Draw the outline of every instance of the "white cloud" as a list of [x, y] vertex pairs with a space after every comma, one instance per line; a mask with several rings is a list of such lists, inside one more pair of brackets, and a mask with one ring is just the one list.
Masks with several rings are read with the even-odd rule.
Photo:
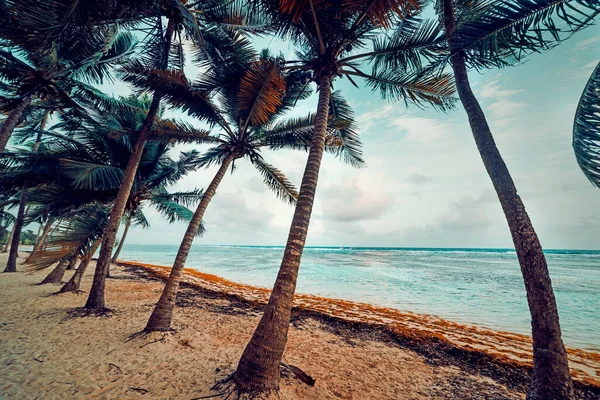
[[594, 37], [587, 39], [582, 40], [578, 42], [574, 48], [574, 52], [579, 52], [585, 50], [591, 46], [595, 44], [600, 43], [600, 36], [594, 36]]
[[319, 197], [321, 204], [321, 213], [318, 217], [324, 220], [347, 222], [353, 222], [376, 219], [380, 218], [389, 210], [393, 203], [392, 199], [388, 197], [384, 191], [384, 187], [381, 182], [376, 182], [376, 179], [367, 175], [362, 175], [355, 179], [349, 180], [339, 184], [329, 184], [319, 190]]
[[493, 80], [484, 85], [480, 92], [482, 98], [491, 102], [487, 107], [492, 113], [493, 120], [505, 120], [521, 112], [526, 108], [526, 104], [511, 99], [516, 95], [524, 91], [521, 89], [515, 89], [503, 88], [500, 86], [507, 86], [506, 82], [502, 84], [497, 80]]

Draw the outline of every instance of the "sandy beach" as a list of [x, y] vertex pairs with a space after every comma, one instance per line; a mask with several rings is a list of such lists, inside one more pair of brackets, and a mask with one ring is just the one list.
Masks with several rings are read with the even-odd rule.
[[[0, 313], [0, 397], [58, 399], [71, 398], [153, 398], [193, 399], [219, 394], [210, 388], [232, 372], [257, 322], [267, 290], [233, 283], [213, 276], [189, 271], [179, 297], [172, 332], [130, 337], [142, 329], [162, 288], [161, 277], [168, 273], [164, 267], [123, 263], [113, 268], [113, 277], [107, 281], [107, 304], [115, 311], [109, 316], [76, 316], [72, 311], [86, 303], [86, 293], [53, 295], [60, 287], [53, 285], [37, 285], [48, 272], [0, 274], [3, 307]], [[342, 301], [299, 295], [284, 357], [285, 363], [299, 367], [317, 381], [311, 387], [286, 372], [281, 382], [280, 399], [524, 399], [529, 369], [526, 337], [451, 323], [437, 318]], [[573, 373], [577, 381], [578, 399], [599, 398], [600, 355], [570, 348]], [[89, 290], [93, 268], [89, 268], [82, 284], [83, 291]], [[6, 262], [6, 254], [1, 254], [0, 262]]]

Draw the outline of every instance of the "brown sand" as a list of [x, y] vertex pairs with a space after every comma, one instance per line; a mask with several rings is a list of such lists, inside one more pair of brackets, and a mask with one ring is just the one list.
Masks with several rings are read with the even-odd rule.
[[[183, 286], [173, 325], [176, 332], [163, 334], [157, 333], [127, 339], [143, 328], [163, 285], [160, 281], [141, 277], [139, 272], [123, 267], [113, 267], [114, 278], [107, 280], [107, 305], [115, 311], [110, 317], [72, 317], [70, 311], [85, 304], [86, 294], [52, 295], [60, 286], [38, 284], [48, 271], [28, 275], [24, 273], [0, 274], [1, 309], [0, 314], [0, 398], [30, 398], [51, 399], [80, 398], [164, 398], [191, 399], [212, 394], [210, 386], [231, 373], [260, 316], [258, 310], [225, 297], [211, 296], [197, 289]], [[288, 375], [281, 380], [280, 399], [523, 399], [522, 387], [509, 384], [510, 389], [492, 379], [447, 363], [438, 363], [403, 346], [384, 342], [368, 335], [349, 335], [318, 318], [297, 318], [291, 329], [283, 361], [301, 368], [317, 380], [313, 388]], [[92, 264], [81, 285], [84, 290], [89, 290], [93, 268]], [[5, 264], [7, 255], [1, 254], [0, 267]]]

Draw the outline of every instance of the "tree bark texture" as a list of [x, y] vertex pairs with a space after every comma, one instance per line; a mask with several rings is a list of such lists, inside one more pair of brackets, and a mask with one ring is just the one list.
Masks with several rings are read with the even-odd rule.
[[325, 141], [331, 91], [331, 77], [326, 75], [319, 78], [319, 98], [314, 130], [310, 145], [309, 154], [300, 189], [299, 195], [289, 233], [284, 255], [276, 281], [263, 315], [251, 339], [242, 355], [234, 377], [239, 391], [248, 393], [277, 391], [279, 387], [279, 367], [286, 344], [298, 273], [311, 217]]
[[40, 284], [57, 283], [61, 283], [67, 268], [67, 262], [61, 259], [57, 265], [43, 280]]
[[23, 114], [32, 101], [32, 95], [28, 95], [23, 97], [16, 107], [11, 111], [1, 127], [0, 128], [0, 153], [4, 152], [5, 149], [11, 135], [15, 128], [19, 123]]

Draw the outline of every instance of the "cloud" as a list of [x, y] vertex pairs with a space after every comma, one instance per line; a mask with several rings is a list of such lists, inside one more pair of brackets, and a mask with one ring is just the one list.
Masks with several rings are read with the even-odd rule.
[[575, 52], [579, 52], [584, 50], [593, 45], [600, 42], [600, 36], [596, 36], [591, 38], [583, 40], [577, 43], [574, 49]]
[[321, 200], [321, 212], [320, 219], [339, 222], [355, 222], [380, 218], [389, 210], [393, 202], [383, 192], [382, 187], [378, 185], [360, 184], [364, 179], [349, 180], [341, 184], [332, 184], [325, 187], [318, 193]]
[[527, 105], [510, 99], [517, 94], [523, 92], [523, 90], [502, 89], [499, 80], [494, 80], [484, 85], [480, 92], [480, 96], [484, 99], [492, 101], [492, 102], [487, 108], [491, 111], [494, 118], [497, 119], [506, 119], [522, 111]]
[[371, 111], [365, 112], [361, 112], [356, 118], [357, 123], [359, 128], [362, 132], [366, 132], [371, 128], [381, 123], [385, 124], [389, 123], [388, 117], [394, 110], [398, 108], [398, 104], [387, 104], [382, 107], [378, 104], [380, 107]]
[[403, 115], [403, 116], [391, 119], [393, 126], [406, 133], [406, 139], [412, 142], [425, 143], [429, 144], [434, 141], [438, 140], [449, 132], [445, 123], [431, 118], [417, 117], [410, 115]]
[[494, 219], [490, 217], [489, 209], [488, 205], [499, 202], [494, 191], [490, 189], [486, 189], [478, 197], [464, 196], [451, 203], [449, 212], [441, 217], [436, 224], [442, 230], [453, 232], [462, 232], [483, 231], [492, 227], [495, 223]]
[[274, 217], [274, 212], [264, 207], [248, 205], [244, 195], [241, 191], [221, 193], [215, 197], [205, 217], [206, 224], [208, 229], [213, 226], [221, 230], [231, 229], [236, 230], [254, 231], [258, 229], [266, 229]]
[[413, 184], [414, 184], [418, 185], [425, 184], [432, 182], [434, 178], [432, 176], [420, 173], [413, 173], [407, 177], [407, 181]]

